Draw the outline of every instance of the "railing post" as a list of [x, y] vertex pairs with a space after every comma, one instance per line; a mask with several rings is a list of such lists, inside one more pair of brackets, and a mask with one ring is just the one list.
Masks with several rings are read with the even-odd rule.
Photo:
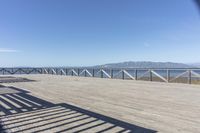
[[101, 68], [101, 78], [103, 78], [103, 72]]
[[64, 74], [62, 70], [64, 69], [62, 69], [61, 68], [60, 73], [62, 76]]
[[14, 69], [12, 67], [11, 72], [11, 74], [14, 74]]
[[122, 70], [122, 78], [124, 81], [125, 76], [124, 78], [124, 70]]
[[136, 68], [135, 70], [135, 80], [137, 80], [138, 74], [138, 70]]
[[75, 75], [74, 74], [72, 69], [72, 71], [71, 76]]
[[149, 80], [152, 81], [153, 80], [152, 77], [152, 70], [149, 70], [149, 74], [150, 74]]
[[21, 73], [21, 68], [19, 68], [19, 72], [21, 75], [22, 71]]
[[43, 74], [43, 68], [39, 68], [41, 69], [41, 74]]
[[170, 80], [170, 71], [171, 70], [167, 69], [167, 81], [169, 84]]
[[109, 70], [111, 71], [111, 78], [113, 78], [113, 69]]
[[87, 75], [86, 70], [88, 69], [85, 69], [84, 75], [86, 78]]
[[5, 71], [4, 67], [3, 70], [3, 76], [5, 72]]
[[58, 68], [54, 69], [56, 70], [56, 75], [58, 75]]
[[191, 77], [192, 79], [191, 74], [191, 70], [188, 70], [188, 83], [191, 84]]
[[[62, 68], [60, 68], [60, 75], [64, 74], [62, 72]], [[59, 70], [57, 71], [59, 72]], [[57, 74], [59, 75], [59, 73]]]
[[68, 69], [66, 67], [65, 71], [67, 77], [68, 74]]
[[95, 76], [94, 72], [95, 74], [95, 69], [92, 69], [92, 74], [93, 78]]
[[78, 77], [80, 73], [80, 69], [78, 67], [77, 71]]

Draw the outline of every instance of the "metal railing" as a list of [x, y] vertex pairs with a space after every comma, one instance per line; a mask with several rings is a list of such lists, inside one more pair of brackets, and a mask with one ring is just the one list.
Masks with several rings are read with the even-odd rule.
[[76, 76], [89, 77], [95, 77], [104, 78], [130, 80], [141, 80], [156, 81], [169, 83], [171, 82], [186, 83], [193, 84], [191, 83], [200, 84], [200, 68], [178, 68], [174, 69], [170, 68], [119, 68], [114, 69], [104, 68], [0, 68], [0, 75], [4, 75], [23, 74], [43, 74], [64, 75]]

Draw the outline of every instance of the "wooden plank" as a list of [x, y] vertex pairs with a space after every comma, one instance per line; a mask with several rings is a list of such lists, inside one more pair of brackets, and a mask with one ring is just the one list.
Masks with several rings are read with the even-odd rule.
[[[51, 102], [54, 103], [71, 103], [76, 106], [120, 120], [136, 125], [155, 130], [159, 132], [170, 132], [177, 133], [181, 132], [185, 133], [189, 132], [193, 133], [200, 132], [200, 119], [199, 121], [200, 115], [199, 111], [200, 109], [199, 102], [200, 104], [200, 90], [198, 85], [176, 84], [167, 84], [151, 82], [139, 81], [136, 82], [128, 80], [116, 80], [95, 78], [73, 77], [69, 76], [49, 75], [23, 75], [23, 77], [38, 81], [39, 82], [17, 83], [9, 83], [9, 85], [13, 85], [19, 88], [26, 88], [33, 95]], [[64, 130], [65, 126], [63, 128], [59, 130]]]

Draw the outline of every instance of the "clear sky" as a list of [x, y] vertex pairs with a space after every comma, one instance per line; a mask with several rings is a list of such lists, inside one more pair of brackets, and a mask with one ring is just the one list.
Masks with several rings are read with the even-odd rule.
[[0, 0], [0, 49], [1, 67], [24, 66], [85, 66], [115, 62], [132, 61], [163, 61], [190, 63], [195, 62], [200, 62], [200, 14], [193, 0]]

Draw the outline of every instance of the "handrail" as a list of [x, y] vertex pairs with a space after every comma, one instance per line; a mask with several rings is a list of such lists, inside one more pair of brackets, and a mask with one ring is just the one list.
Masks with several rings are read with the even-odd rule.
[[16, 68], [0, 68], [0, 75], [4, 75], [23, 74], [44, 74], [63, 75], [78, 76], [91, 77], [112, 78], [117, 78], [133, 80], [140, 80], [147, 79], [150, 81], [156, 81], [160, 80], [167, 83], [170, 82], [175, 82], [175, 80], [187, 79], [188, 83], [191, 84], [194, 78], [200, 81], [200, 68], [105, 68], [85, 67], [46, 67], [36, 68], [32, 67], [22, 68], [18, 67]]

